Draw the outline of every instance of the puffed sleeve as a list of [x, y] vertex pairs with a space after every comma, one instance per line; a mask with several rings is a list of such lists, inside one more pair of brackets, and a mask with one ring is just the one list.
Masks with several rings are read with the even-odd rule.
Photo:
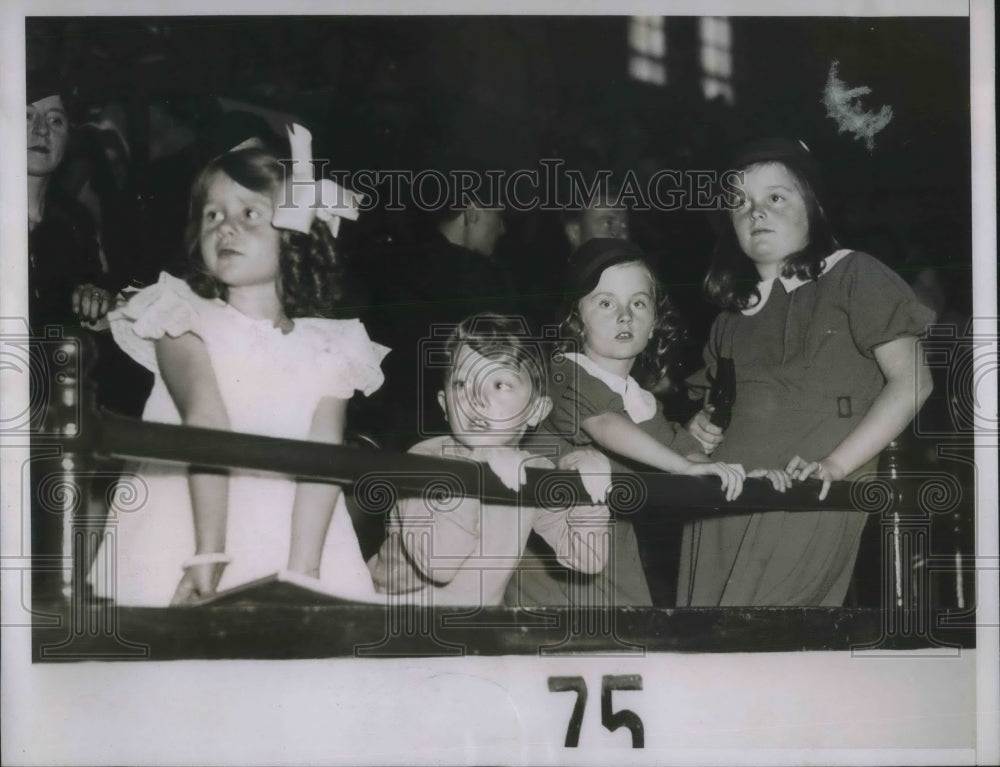
[[876, 259], [864, 253], [855, 252], [844, 262], [845, 270], [843, 278], [848, 294], [848, 319], [853, 339], [860, 353], [869, 358], [874, 357], [874, 349], [881, 344], [906, 336], [923, 336], [929, 323], [933, 322], [934, 313], [919, 302], [909, 285], [890, 269]]
[[150, 371], [157, 372], [155, 341], [165, 335], [177, 337], [189, 332], [199, 336], [201, 321], [200, 310], [209, 300], [196, 295], [185, 282], [166, 273], [161, 273], [158, 282], [131, 295], [125, 304], [108, 313], [108, 320], [112, 334], [117, 344], [130, 356]]
[[[701, 454], [703, 451], [700, 443], [685, 429], [683, 425], [675, 422], [669, 421], [663, 416], [662, 407], [658, 407], [657, 415], [650, 426], [643, 429], [660, 442], [681, 455], [685, 456], [694, 453]], [[639, 425], [645, 427], [645, 424]]]
[[308, 342], [312, 348], [316, 374], [321, 377], [323, 388], [327, 395], [348, 400], [357, 390], [368, 396], [377, 391], [384, 381], [380, 363], [391, 349], [371, 341], [363, 324], [358, 320], [330, 320], [314, 319], [308, 321]]
[[555, 433], [565, 436], [575, 443], [582, 422], [588, 418], [608, 412], [624, 412], [624, 404], [621, 396], [612, 391], [608, 386], [587, 372], [570, 360], [566, 359], [558, 364], [554, 364], [550, 378], [549, 393], [553, 403], [553, 408], [549, 418]]

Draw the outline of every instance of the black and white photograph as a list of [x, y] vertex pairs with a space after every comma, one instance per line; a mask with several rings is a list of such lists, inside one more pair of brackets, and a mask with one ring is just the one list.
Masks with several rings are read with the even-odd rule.
[[[386, 2], [176, 3], [51, 0], [2, 10], [2, 139], [10, 148], [0, 177], [3, 757], [4, 764], [991, 764], [1000, 760], [998, 641], [997, 359], [994, 8], [987, 2], [713, 2], [400, 5]], [[26, 104], [26, 163], [11, 115]]]

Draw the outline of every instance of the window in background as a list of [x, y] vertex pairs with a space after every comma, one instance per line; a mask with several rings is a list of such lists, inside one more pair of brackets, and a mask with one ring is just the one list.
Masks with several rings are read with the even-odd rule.
[[634, 79], [656, 85], [665, 85], [667, 81], [665, 19], [659, 16], [632, 16], [629, 21], [628, 41], [629, 47], [629, 74]]
[[705, 98], [710, 99], [720, 96], [729, 104], [733, 104], [734, 96], [732, 84], [731, 25], [728, 17], [701, 17], [699, 20], [702, 87]]

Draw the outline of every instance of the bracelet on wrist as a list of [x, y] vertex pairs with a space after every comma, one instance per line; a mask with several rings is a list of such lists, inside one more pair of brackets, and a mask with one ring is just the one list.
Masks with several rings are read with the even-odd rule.
[[231, 557], [223, 552], [208, 553], [196, 554], [183, 562], [181, 567], [185, 570], [196, 566], [210, 564], [227, 564], [231, 562]]

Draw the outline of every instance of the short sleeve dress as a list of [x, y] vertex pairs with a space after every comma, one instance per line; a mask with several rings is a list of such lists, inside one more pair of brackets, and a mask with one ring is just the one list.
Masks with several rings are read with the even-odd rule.
[[[731, 423], [712, 459], [742, 463], [747, 468], [783, 468], [796, 454], [808, 461], [825, 458], [858, 424], [886, 383], [873, 353], [877, 346], [901, 337], [923, 335], [933, 317], [899, 276], [868, 254], [841, 249], [827, 258], [825, 271], [814, 281], [780, 278], [760, 286], [762, 301], [742, 312], [726, 312], [715, 320], [705, 352], [706, 368], [689, 380], [694, 387], [707, 387], [719, 356], [733, 357], [737, 384]], [[684, 525], [677, 602], [679, 606], [838, 606], [844, 602], [867, 514], [847, 509], [815, 512], [773, 512], [713, 518]], [[875, 468], [875, 459], [852, 475], [859, 476]]]
[[[145, 421], [180, 424], [181, 418], [157, 366], [154, 342], [165, 334], [174, 337], [190, 332], [201, 338], [206, 345], [233, 432], [307, 440], [316, 407], [324, 397], [349, 399], [357, 389], [368, 395], [382, 384], [381, 360], [389, 350], [370, 341], [360, 321], [299, 318], [287, 334], [267, 321], [253, 320], [221, 300], [200, 298], [182, 281], [163, 273], [156, 284], [135, 294], [127, 304], [108, 315], [115, 341], [131, 356], [155, 374], [155, 383], [142, 415]], [[90, 573], [94, 591], [125, 605], [167, 606], [182, 575], [182, 563], [194, 553], [193, 519], [186, 469], [162, 464], [145, 463], [134, 467], [135, 479], [125, 479], [112, 505], [108, 528], [113, 534], [104, 544]], [[234, 470], [230, 475], [226, 552], [231, 557], [219, 585], [220, 590], [286, 569], [289, 552], [291, 517], [297, 483], [281, 476]], [[374, 599], [374, 590], [341, 494], [328, 531], [319, 576], [324, 587], [352, 599]]]
[[[549, 379], [549, 395], [553, 403], [551, 414], [521, 446], [537, 453], [560, 455], [582, 447], [597, 447], [580, 425], [589, 418], [604, 413], [615, 413], [631, 419], [644, 431], [682, 455], [701, 451], [700, 445], [679, 425], [665, 420], [661, 403], [630, 379], [624, 389], [639, 399], [645, 399], [646, 416], [641, 421], [630, 415], [623, 396], [586, 369], [588, 360], [569, 354], [552, 364]], [[516, 578], [511, 581], [506, 598], [508, 604], [524, 606], [564, 606], [568, 605], [610, 607], [651, 606], [652, 600], [640, 557], [638, 543], [632, 523], [618, 516], [612, 524], [613, 555], [604, 571], [593, 575], [584, 575], [547, 564], [542, 557], [542, 550], [535, 539], [530, 540]], [[608, 453], [613, 472], [649, 470], [623, 457]]]

